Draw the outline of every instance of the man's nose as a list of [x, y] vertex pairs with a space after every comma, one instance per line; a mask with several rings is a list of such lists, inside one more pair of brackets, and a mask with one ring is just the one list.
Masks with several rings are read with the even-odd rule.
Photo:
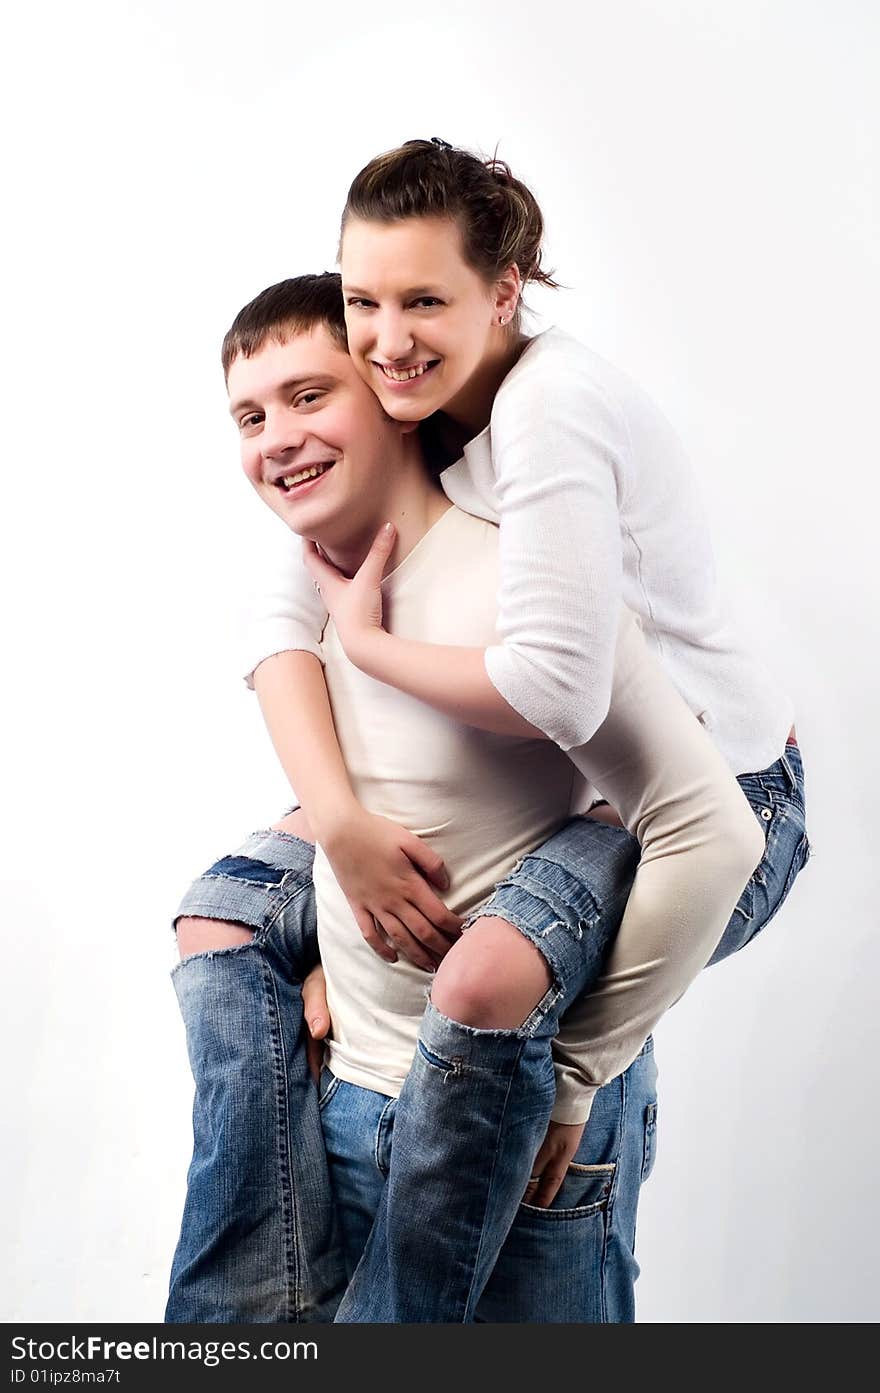
[[377, 335], [377, 350], [379, 358], [384, 362], [391, 363], [406, 358], [411, 352], [415, 341], [402, 315], [398, 313], [386, 312], [380, 319]]
[[261, 450], [264, 457], [273, 458], [301, 448], [306, 438], [306, 432], [301, 421], [287, 413], [273, 413], [266, 416], [260, 441]]

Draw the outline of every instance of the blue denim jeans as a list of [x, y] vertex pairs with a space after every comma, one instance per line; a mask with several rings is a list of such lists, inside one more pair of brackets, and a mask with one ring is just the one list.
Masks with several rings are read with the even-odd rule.
[[[550, 1044], [563, 1009], [596, 978], [605, 946], [618, 926], [637, 860], [638, 846], [625, 831], [575, 818], [501, 884], [487, 911], [511, 919], [546, 951], [557, 984], [519, 1031], [479, 1031], [456, 1024], [428, 1005], [412, 1070], [394, 1109], [394, 1146], [374, 1225], [336, 1316], [343, 1321], [456, 1321], [514, 1319], [633, 1320], [635, 1220], [640, 1183], [649, 1169], [657, 1114], [650, 1050], [596, 1096], [576, 1165], [600, 1168], [576, 1202], [531, 1216], [520, 1213], [520, 1200], [554, 1100]], [[332, 1319], [345, 1281], [315, 1094], [306, 1073], [302, 1044], [300, 980], [315, 958], [314, 913], [310, 887], [311, 847], [281, 833], [265, 832], [214, 865], [192, 886], [177, 913], [232, 920], [255, 928], [251, 943], [188, 957], [173, 970], [195, 1081], [193, 1164], [165, 1319], [171, 1321], [284, 1321]], [[743, 946], [773, 917], [809, 853], [804, 824], [803, 777], [798, 749], [793, 746], [769, 769], [739, 780], [766, 833], [766, 851], [713, 957], [713, 962]], [[537, 1307], [518, 1300], [520, 1262], [512, 1258], [530, 1217], [546, 1258], [558, 1251], [559, 1270], [541, 1283], [557, 1304], [550, 1314], [510, 1315]], [[613, 1178], [607, 1196], [594, 1193], [601, 1167]]]
[[[634, 1319], [633, 1290], [638, 1270], [634, 1255], [636, 1211], [639, 1188], [653, 1166], [656, 1131], [656, 1070], [650, 1038], [631, 1067], [597, 1096], [586, 1135], [551, 1206], [545, 1210], [522, 1202], [474, 1313], [474, 1322], [513, 1323], [622, 1323]], [[318, 1096], [326, 1151], [348, 1277], [354, 1273], [368, 1240], [390, 1171], [397, 1100], [343, 1081], [324, 1068]], [[425, 1269], [418, 1267], [413, 1279], [418, 1281]]]

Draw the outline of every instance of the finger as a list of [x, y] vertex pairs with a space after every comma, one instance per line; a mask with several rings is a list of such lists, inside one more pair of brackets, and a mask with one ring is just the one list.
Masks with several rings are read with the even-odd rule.
[[442, 858], [430, 847], [417, 836], [413, 835], [401, 841], [402, 848], [410, 860], [425, 877], [443, 891], [449, 888], [449, 876]]
[[403, 902], [398, 910], [398, 918], [409, 931], [425, 948], [432, 957], [436, 966], [453, 945], [454, 938], [438, 931], [426, 916], [413, 904]]
[[538, 1208], [548, 1208], [557, 1194], [565, 1178], [567, 1171], [567, 1165], [561, 1165], [557, 1163], [548, 1167], [541, 1176], [539, 1181], [533, 1187], [531, 1196], [527, 1202]]
[[380, 928], [392, 942], [394, 946], [410, 962], [427, 972], [434, 972], [436, 963], [427, 951], [396, 916], [385, 911], [377, 916]]
[[429, 922], [437, 930], [451, 941], [456, 941], [461, 935], [464, 922], [463, 918], [453, 913], [431, 890], [419, 874], [404, 885], [402, 892], [408, 900]]
[[303, 1012], [311, 1038], [316, 1041], [323, 1040], [330, 1028], [330, 1020], [326, 997], [326, 986], [322, 968], [318, 966], [306, 978], [302, 986]]
[[531, 1167], [530, 1178], [524, 1194], [524, 1201], [530, 1204], [534, 1203], [534, 1196], [543, 1177], [544, 1171], [552, 1165], [557, 1149], [550, 1137], [546, 1135], [536, 1155]]
[[315, 1083], [319, 1083], [321, 1070], [323, 1066], [324, 1050], [323, 1041], [306, 1036], [306, 1051], [309, 1070]]
[[354, 916], [364, 939], [376, 954], [388, 962], [397, 962], [398, 956], [393, 945], [387, 942], [372, 915], [364, 909], [351, 905]]
[[382, 580], [387, 561], [393, 547], [397, 531], [392, 523], [385, 523], [376, 536], [357, 574], [359, 579], [366, 582], [370, 585], [378, 585]]

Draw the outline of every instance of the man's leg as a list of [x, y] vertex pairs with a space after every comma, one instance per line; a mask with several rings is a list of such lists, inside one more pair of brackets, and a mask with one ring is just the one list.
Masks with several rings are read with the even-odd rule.
[[344, 1278], [337, 1242], [315, 1090], [307, 1067], [302, 1017], [301, 981], [318, 957], [311, 872], [314, 848], [297, 836], [274, 829], [252, 835], [236, 853], [217, 862], [193, 885], [180, 906], [181, 951], [187, 953], [172, 974], [187, 1033], [187, 1045], [195, 1083], [193, 1117], [194, 1145], [180, 1238], [174, 1258], [166, 1316], [168, 1322], [274, 1322], [331, 1320]]

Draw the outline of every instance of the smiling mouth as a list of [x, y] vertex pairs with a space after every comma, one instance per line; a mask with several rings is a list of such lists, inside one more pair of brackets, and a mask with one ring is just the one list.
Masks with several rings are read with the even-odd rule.
[[308, 483], [330, 470], [333, 466], [334, 461], [327, 461], [312, 465], [304, 469], [294, 472], [275, 481], [275, 486], [279, 488], [282, 492], [289, 493], [303, 484]]
[[423, 376], [439, 364], [440, 359], [436, 360], [428, 360], [407, 367], [397, 368], [377, 362], [375, 365], [387, 379], [396, 382], [407, 382]]

